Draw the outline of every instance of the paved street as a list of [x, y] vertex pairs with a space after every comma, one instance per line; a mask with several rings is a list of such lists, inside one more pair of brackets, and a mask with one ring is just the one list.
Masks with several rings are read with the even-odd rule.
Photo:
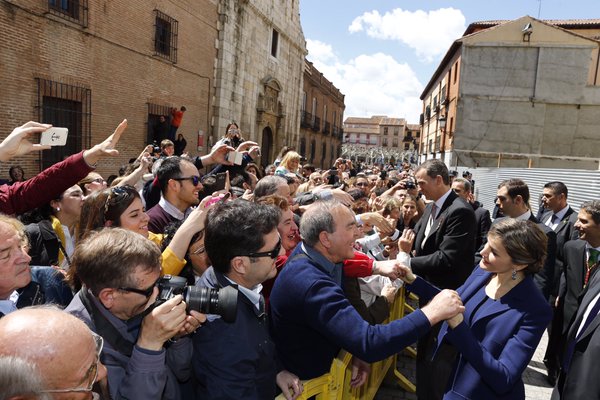
[[[547, 342], [547, 336], [545, 333], [532, 359], [524, 373], [524, 378], [526, 395], [526, 399], [531, 400], [546, 400], [550, 399], [552, 389], [545, 379], [545, 369], [542, 361]], [[409, 393], [398, 387], [394, 380], [388, 376], [375, 397], [376, 400], [387, 400], [416, 399], [416, 395]], [[405, 376], [415, 383], [414, 360], [406, 356], [402, 356], [399, 361], [399, 368]]]

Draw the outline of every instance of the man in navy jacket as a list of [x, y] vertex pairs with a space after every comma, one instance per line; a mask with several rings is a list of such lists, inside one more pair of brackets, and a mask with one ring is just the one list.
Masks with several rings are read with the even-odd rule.
[[351, 210], [334, 201], [323, 202], [319, 201], [310, 206], [302, 217], [300, 231], [303, 240], [290, 256], [286, 265], [276, 280], [270, 298], [271, 324], [273, 337], [281, 360], [286, 369], [304, 379], [315, 378], [329, 371], [332, 361], [342, 348], [355, 356], [353, 363], [353, 384], [357, 386], [365, 382], [368, 372], [365, 362], [375, 362], [397, 353], [426, 333], [435, 323], [450, 318], [465, 309], [455, 291], [444, 290], [427, 305], [404, 318], [385, 325], [370, 325], [364, 321], [345, 296], [341, 287], [342, 271], [342, 262], [353, 257], [353, 243], [359, 236], [354, 214]]

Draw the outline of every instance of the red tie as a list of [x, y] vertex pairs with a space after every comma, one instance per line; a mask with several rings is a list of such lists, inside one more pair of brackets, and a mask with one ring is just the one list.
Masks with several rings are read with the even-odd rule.
[[597, 249], [590, 248], [589, 251], [589, 255], [587, 263], [587, 267], [586, 274], [584, 280], [584, 288], [586, 287], [590, 277], [591, 272], [597, 267], [598, 263], [598, 259], [600, 252], [600, 251], [596, 250]]

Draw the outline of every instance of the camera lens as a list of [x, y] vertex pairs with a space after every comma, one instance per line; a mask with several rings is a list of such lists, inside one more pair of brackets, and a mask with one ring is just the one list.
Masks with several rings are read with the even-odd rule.
[[213, 314], [220, 315], [226, 323], [235, 321], [237, 310], [237, 300], [238, 292], [233, 286], [229, 286], [217, 290], [205, 287], [189, 286], [184, 295], [184, 301], [186, 302], [188, 310], [194, 310], [206, 314]]

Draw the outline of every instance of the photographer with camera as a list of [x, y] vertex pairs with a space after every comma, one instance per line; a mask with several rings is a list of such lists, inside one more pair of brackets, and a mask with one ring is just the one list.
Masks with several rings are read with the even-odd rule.
[[213, 266], [206, 270], [197, 286], [220, 288], [236, 287], [239, 292], [237, 300], [237, 316], [231, 324], [222, 319], [209, 316], [209, 322], [193, 335], [194, 349], [193, 366], [197, 383], [196, 398], [207, 399], [244, 399], [251, 400], [274, 399], [277, 384], [287, 399], [296, 399], [302, 391], [302, 384], [296, 376], [282, 369], [277, 361], [276, 350], [270, 336], [261, 283], [276, 276], [276, 258], [283, 254], [282, 241], [277, 229], [280, 219], [280, 208], [238, 200], [225, 203], [218, 203], [208, 214], [205, 238], [205, 248]]
[[78, 245], [73, 256], [73, 266], [84, 285], [65, 310], [84, 321], [92, 331], [103, 337], [104, 347], [99, 360], [108, 368], [108, 381], [111, 399], [177, 399], [181, 396], [179, 384], [190, 378], [192, 342], [186, 335], [195, 331], [205, 319], [204, 315], [195, 311], [186, 314], [186, 304], [178, 294], [159, 305], [154, 305], [159, 291], [157, 285], [161, 277], [160, 251], [156, 245], [137, 233], [114, 227], [93, 233]]

